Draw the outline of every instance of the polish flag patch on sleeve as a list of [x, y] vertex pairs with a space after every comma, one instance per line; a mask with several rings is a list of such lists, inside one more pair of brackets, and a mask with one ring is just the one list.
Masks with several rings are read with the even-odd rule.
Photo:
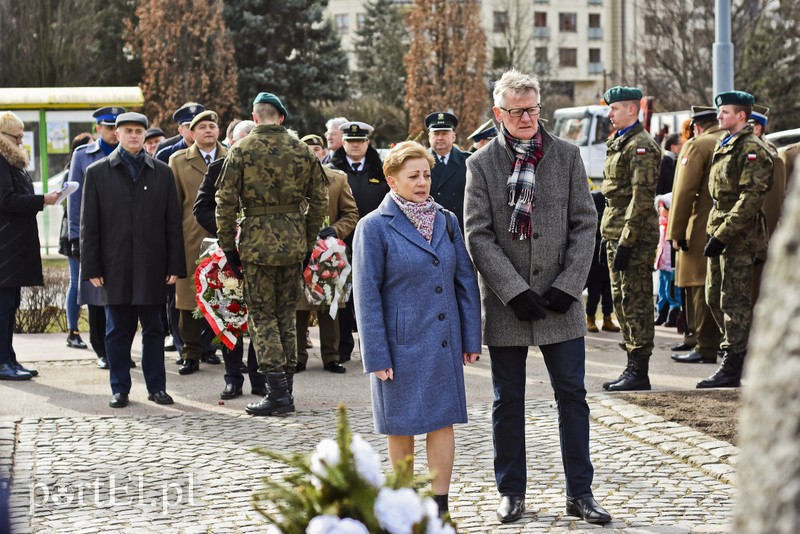
[[756, 161], [757, 159], [757, 154], [753, 152], [747, 154], [747, 160], [750, 161]]
[[637, 148], [636, 150], [636, 154], [638, 155], [642, 155], [646, 154], [646, 149], [644, 148]]
[[683, 166], [687, 165], [688, 161], [688, 157], [683, 157], [681, 163]]

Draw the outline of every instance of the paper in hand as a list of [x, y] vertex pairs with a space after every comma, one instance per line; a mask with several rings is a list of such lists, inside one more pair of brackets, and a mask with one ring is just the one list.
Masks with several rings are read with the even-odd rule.
[[62, 188], [58, 192], [59, 195], [57, 199], [55, 204], [59, 204], [61, 202], [74, 192], [79, 188], [79, 183], [72, 181], [67, 181], [63, 183]]

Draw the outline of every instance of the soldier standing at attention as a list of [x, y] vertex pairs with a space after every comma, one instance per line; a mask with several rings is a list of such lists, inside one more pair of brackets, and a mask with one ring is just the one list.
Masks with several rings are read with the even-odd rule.
[[458, 124], [457, 116], [447, 112], [435, 112], [428, 115], [424, 121], [427, 128], [431, 154], [435, 157], [435, 164], [431, 171], [431, 194], [436, 202], [446, 209], [451, 211], [456, 215], [463, 232], [463, 208], [466, 183], [466, 160], [471, 154], [462, 151], [454, 145], [456, 137], [455, 130]]
[[660, 168], [661, 148], [638, 120], [642, 91], [637, 88], [617, 86], [605, 92], [604, 100], [610, 107], [609, 118], [617, 132], [607, 141], [608, 153], [604, 169], [602, 192], [606, 199], [606, 207], [601, 225], [601, 234], [606, 243], [607, 260], [610, 270], [614, 307], [622, 331], [627, 353], [627, 366], [618, 379], [603, 384], [604, 389], [611, 391], [649, 390], [651, 386], [648, 375], [649, 361], [654, 345], [652, 264], [659, 238], [658, 215], [653, 204]]
[[[268, 393], [261, 402], [247, 405], [246, 411], [253, 415], [275, 415], [294, 411], [292, 384], [297, 361], [295, 311], [299, 296], [301, 269], [312, 249], [327, 209], [327, 182], [319, 161], [304, 143], [290, 136], [282, 124], [288, 112], [278, 97], [263, 91], [254, 99], [252, 116], [257, 125], [250, 134], [234, 145], [227, 157], [218, 182], [216, 217], [219, 244], [234, 272], [244, 279], [244, 296], [249, 308], [249, 327], [255, 342], [260, 373], [267, 374]], [[237, 213], [241, 204], [244, 212], [237, 251]]]
[[728, 135], [721, 140], [713, 152], [709, 180], [709, 190], [714, 201], [707, 225], [708, 241], [703, 252], [708, 259], [706, 286], [706, 299], [724, 338], [720, 346], [723, 353], [722, 363], [713, 375], [697, 384], [698, 388], [739, 387], [752, 318], [751, 286], [756, 253], [766, 247], [766, 230], [761, 209], [766, 194], [772, 184], [773, 168], [772, 157], [763, 143], [759, 141], [748, 122], [755, 100], [751, 94], [740, 91], [719, 93], [714, 100], [719, 109], [718, 118], [720, 126]]

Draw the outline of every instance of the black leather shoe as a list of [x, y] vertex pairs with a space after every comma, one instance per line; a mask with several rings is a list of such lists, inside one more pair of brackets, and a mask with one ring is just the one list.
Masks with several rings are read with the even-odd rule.
[[16, 369], [10, 364], [2, 364], [0, 367], [0, 380], [27, 380], [32, 378], [31, 374], [27, 372], [23, 372]]
[[697, 352], [693, 350], [687, 354], [674, 354], [670, 357], [676, 362], [681, 363], [716, 363], [716, 355], [712, 358], [708, 358]]
[[251, 394], [263, 397], [267, 395], [268, 393], [267, 388], [264, 386], [253, 386], [251, 389]]
[[682, 342], [681, 343], [675, 344], [670, 347], [672, 351], [679, 352], [689, 351], [695, 348], [695, 344], [688, 343]]
[[128, 404], [128, 395], [126, 394], [118, 393], [113, 395], [112, 399], [109, 403], [109, 407], [114, 408], [125, 408]]
[[497, 514], [498, 520], [502, 523], [507, 523], [514, 522], [520, 519], [525, 509], [525, 495], [502, 495], [501, 498], [500, 504], [497, 510]]
[[35, 369], [29, 369], [24, 367], [18, 362], [15, 361], [10, 364], [17, 372], [25, 373], [29, 373], [33, 377], [38, 376], [39, 372]]
[[84, 349], [88, 348], [85, 342], [81, 338], [79, 332], [75, 331], [71, 331], [69, 334], [66, 342], [67, 346], [71, 348]]
[[242, 395], [242, 388], [243, 387], [228, 383], [225, 387], [223, 391], [220, 395], [220, 399], [226, 400], [235, 398]]
[[164, 391], [160, 391], [155, 393], [148, 393], [148, 400], [152, 401], [160, 405], [170, 405], [174, 403], [174, 399]]
[[180, 366], [184, 364], [184, 361], [182, 357], [178, 357], [175, 361], [175, 364]]
[[199, 371], [199, 361], [195, 360], [186, 359], [181, 367], [178, 371], [180, 375], [187, 375], [192, 374]]
[[210, 354], [208, 355], [204, 355], [201, 357], [201, 361], [208, 364], [217, 365], [222, 363], [219, 357], [214, 354]]
[[306, 369], [306, 364], [301, 362], [298, 362], [295, 367], [295, 373], [299, 373], [305, 371]]
[[592, 495], [575, 498], [568, 498], [566, 504], [566, 514], [581, 518], [588, 523], [603, 524], [611, 521], [611, 515], [596, 501]]
[[106, 357], [98, 357], [97, 362], [97, 367], [100, 369], [109, 369], [109, 366]]
[[330, 372], [338, 374], [346, 373], [346, 368], [337, 361], [332, 361], [324, 364], [324, 369]]

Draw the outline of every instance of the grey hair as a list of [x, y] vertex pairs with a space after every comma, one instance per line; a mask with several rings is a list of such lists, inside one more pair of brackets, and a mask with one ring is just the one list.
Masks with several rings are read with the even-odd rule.
[[238, 123], [234, 128], [231, 138], [235, 141], [239, 141], [240, 140], [247, 135], [256, 127], [256, 123], [251, 120], [243, 120]]
[[493, 93], [494, 105], [502, 108], [505, 104], [505, 98], [507, 93], [512, 93], [516, 95], [533, 92], [539, 97], [540, 95], [540, 84], [537, 77], [522, 73], [514, 68], [505, 72], [500, 79], [496, 81]]
[[350, 121], [346, 117], [336, 117], [327, 121], [325, 125], [326, 127], [326, 131], [331, 131], [338, 130], [341, 125]]

